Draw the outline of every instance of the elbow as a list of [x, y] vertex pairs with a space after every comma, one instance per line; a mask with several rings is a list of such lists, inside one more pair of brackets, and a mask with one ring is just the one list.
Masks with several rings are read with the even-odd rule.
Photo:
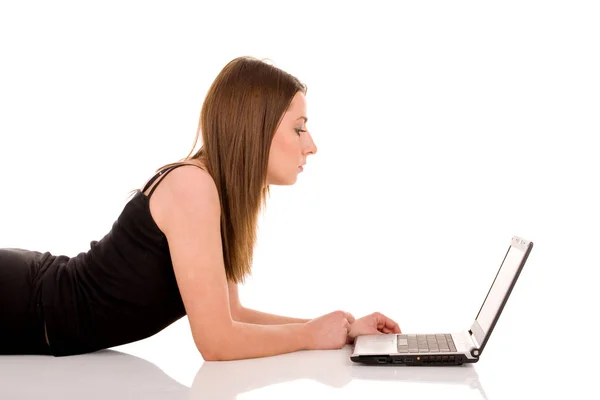
[[205, 361], [225, 361], [237, 359], [236, 354], [239, 350], [238, 341], [234, 334], [232, 321], [228, 324], [215, 324], [207, 329], [200, 329], [192, 330], [192, 335], [197, 349]]
[[201, 355], [204, 361], [227, 361], [236, 359], [232, 355], [231, 347], [226, 344], [226, 342], [220, 341], [211, 341], [213, 342], [205, 341], [200, 342], [195, 340], [196, 347]]
[[228, 359], [224, 353], [215, 349], [208, 349], [204, 348], [201, 350], [200, 348], [198, 349], [204, 361], [210, 362], [213, 361], [227, 361]]
[[202, 358], [205, 362], [212, 362], [221, 361], [225, 361], [225, 359], [217, 354], [217, 353], [208, 352], [204, 352], [200, 351]]
[[224, 353], [219, 347], [214, 345], [209, 345], [205, 343], [201, 344], [196, 341], [196, 347], [198, 350], [204, 361], [224, 361], [226, 357], [223, 353]]

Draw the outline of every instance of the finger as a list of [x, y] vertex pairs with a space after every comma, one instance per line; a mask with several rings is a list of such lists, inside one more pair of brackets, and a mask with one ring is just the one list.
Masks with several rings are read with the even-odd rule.
[[347, 338], [353, 342], [357, 336], [357, 332], [355, 332], [352, 328], [352, 326], [350, 326], [347, 330]]
[[346, 318], [347, 319], [349, 323], [353, 323], [355, 320], [354, 316], [351, 314], [347, 312], [345, 312]]
[[402, 333], [401, 330], [401, 329], [397, 323], [395, 321], [388, 319], [387, 323], [386, 321], [385, 329], [391, 330], [390, 331], [390, 333], [398, 333], [396, 334]]
[[398, 324], [394, 321], [390, 319], [387, 319], [385, 325], [385, 327], [395, 333], [401, 333], [401, 330]]
[[[390, 319], [388, 319], [388, 320], [391, 325], [390, 329], [394, 332], [392, 333], [401, 333], [401, 330], [398, 324], [394, 321]], [[390, 327], [388, 326], [390, 325], [386, 324], [387, 327]]]
[[388, 329], [395, 333], [401, 333], [400, 327], [399, 326], [396, 322], [382, 314], [377, 313], [377, 324], [379, 329], [387, 328]]

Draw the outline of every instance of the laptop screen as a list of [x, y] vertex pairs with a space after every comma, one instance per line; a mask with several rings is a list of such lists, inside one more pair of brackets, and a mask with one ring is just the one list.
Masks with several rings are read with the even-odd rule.
[[[510, 293], [512, 287], [530, 250], [531, 246], [530, 242], [523, 241], [514, 237], [512, 242], [491, 287], [477, 316], [476, 321], [480, 328], [484, 338], [488, 337], [491, 329]], [[478, 338], [479, 340], [483, 339], [484, 343], [486, 339]]]

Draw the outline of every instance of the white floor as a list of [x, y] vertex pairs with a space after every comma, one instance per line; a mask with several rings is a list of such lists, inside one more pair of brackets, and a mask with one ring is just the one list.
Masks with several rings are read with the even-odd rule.
[[600, 9], [597, 2], [502, 1], [352, 2], [278, 2], [254, 0], [237, 2], [125, 2], [37, 1], [0, 3], [0, 37], [4, 38], [0, 66], [0, 171], [0, 247], [17, 247], [74, 256], [105, 235], [124, 206], [129, 191], [138, 187], [161, 165], [186, 155], [196, 132], [200, 103], [217, 73], [232, 59], [245, 54], [270, 59], [308, 84], [308, 126], [319, 148], [294, 187], [274, 187], [259, 233], [252, 278], [239, 292], [245, 307], [308, 319], [342, 308], [358, 317], [377, 310], [397, 320], [405, 333], [455, 332], [471, 326], [513, 234], [535, 242], [534, 249], [479, 363], [466, 367], [363, 367], [349, 362], [350, 348], [329, 352], [304, 352], [269, 358], [221, 363], [204, 363], [194, 346], [186, 317], [149, 339], [93, 354], [66, 358], [0, 356], [0, 399], [295, 399], [351, 399], [424, 398], [465, 399], [596, 398], [598, 349], [600, 207], [598, 142]]
[[[86, 355], [58, 358], [43, 356], [0, 356], [0, 399], [110, 399], [265, 399], [336, 398], [345, 399], [386, 398], [504, 399], [535, 398], [553, 395], [566, 396], [585, 396], [593, 393], [594, 381], [590, 359], [574, 357], [573, 340], [567, 340], [564, 331], [537, 326], [536, 332], [517, 333], [516, 327], [510, 325], [512, 318], [506, 317], [504, 323], [499, 323], [479, 363], [457, 367], [443, 367], [363, 366], [350, 362], [351, 346], [337, 351], [307, 351], [266, 358], [228, 362], [204, 362], [195, 348], [185, 318], [152, 338], [113, 349]], [[532, 338], [537, 335], [540, 339], [524, 346], [518, 338]], [[520, 308], [515, 306], [510, 308], [512, 315]], [[568, 352], [557, 349], [566, 344]]]
[[458, 367], [370, 367], [353, 364], [349, 360], [350, 348], [337, 351], [303, 352], [268, 358], [219, 363], [194, 360], [179, 349], [162, 363], [154, 363], [145, 358], [118, 351], [108, 350], [86, 355], [58, 359], [40, 356], [0, 357], [0, 394], [3, 399], [137, 399], [214, 399], [321, 398], [386, 398], [382, 396], [417, 398], [480, 399], [531, 398], [548, 395], [583, 395], [591, 392], [593, 382], [588, 379], [572, 380], [582, 368], [558, 363], [566, 361], [558, 358], [554, 364], [552, 357], [537, 358], [533, 353], [531, 359], [512, 364], [497, 351], [482, 359], [478, 364]]
[[[552, 241], [541, 233], [478, 363], [460, 367], [363, 366], [350, 362], [351, 346], [337, 351], [307, 351], [267, 358], [226, 362], [204, 362], [195, 347], [186, 316], [149, 339], [86, 355], [58, 358], [47, 356], [0, 356], [0, 399], [179, 399], [264, 399], [327, 398], [354, 399], [377, 398], [514, 399], [552, 396], [589, 398], [595, 391], [598, 352], [593, 335], [599, 330], [595, 317], [599, 302], [594, 279], [583, 279], [577, 271], [588, 265], [589, 252], [571, 253], [570, 264], [559, 263], [569, 249], [552, 246]], [[469, 327], [478, 312], [508, 245], [508, 241], [499, 240], [487, 249], [477, 248], [463, 257], [448, 261], [443, 254], [435, 253], [437, 262], [414, 261], [420, 268], [409, 268], [410, 262], [396, 268], [372, 266], [376, 276], [353, 274], [311, 282], [309, 271], [317, 273], [319, 263], [306, 264], [305, 273], [293, 281], [267, 279], [261, 271], [275, 268], [273, 263], [258, 264], [256, 276], [240, 287], [240, 297], [245, 306], [280, 314], [308, 318], [341, 308], [353, 313], [357, 318], [374, 311], [380, 311], [398, 321], [404, 333], [427, 333], [456, 332]], [[376, 278], [386, 274], [392, 277], [388, 280]]]

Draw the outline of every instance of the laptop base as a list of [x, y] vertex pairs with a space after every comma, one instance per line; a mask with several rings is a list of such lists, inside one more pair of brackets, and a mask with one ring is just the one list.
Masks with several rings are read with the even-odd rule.
[[367, 365], [396, 365], [419, 366], [435, 366], [462, 365], [465, 363], [474, 363], [478, 361], [478, 358], [468, 358], [463, 354], [457, 353], [459, 354], [429, 355], [362, 355], [352, 356], [350, 360]]

